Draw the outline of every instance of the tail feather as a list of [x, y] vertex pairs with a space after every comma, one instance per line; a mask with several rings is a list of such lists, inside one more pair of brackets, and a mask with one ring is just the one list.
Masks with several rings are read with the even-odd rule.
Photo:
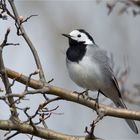
[[[125, 120], [134, 133], [138, 134], [138, 129], [134, 121], [135, 120], [126, 119]], [[119, 107], [127, 109], [126, 105], [125, 105], [121, 99], [117, 102], [115, 102], [115, 104], [118, 108]]]

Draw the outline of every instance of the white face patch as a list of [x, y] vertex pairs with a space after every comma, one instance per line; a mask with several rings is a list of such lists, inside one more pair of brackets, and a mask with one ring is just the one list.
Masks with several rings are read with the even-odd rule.
[[89, 39], [87, 35], [77, 30], [73, 30], [69, 35], [70, 35], [72, 39], [77, 41], [80, 42], [86, 42], [84, 44], [90, 45], [94, 43]]

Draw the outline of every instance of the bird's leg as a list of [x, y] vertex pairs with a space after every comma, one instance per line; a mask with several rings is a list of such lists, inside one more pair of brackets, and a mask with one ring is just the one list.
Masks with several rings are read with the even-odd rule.
[[99, 102], [99, 95], [101, 91], [100, 90], [99, 88], [96, 99], [95, 100], [98, 105]]
[[99, 108], [99, 103], [98, 105], [99, 101], [99, 95], [101, 91], [100, 90], [99, 88], [96, 99], [95, 98], [96, 103], [95, 106], [97, 111]]

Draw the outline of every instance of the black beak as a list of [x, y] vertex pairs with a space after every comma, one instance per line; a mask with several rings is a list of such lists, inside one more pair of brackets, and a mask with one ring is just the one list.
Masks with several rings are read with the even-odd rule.
[[70, 38], [72, 37], [68, 34], [61, 34], [65, 37]]

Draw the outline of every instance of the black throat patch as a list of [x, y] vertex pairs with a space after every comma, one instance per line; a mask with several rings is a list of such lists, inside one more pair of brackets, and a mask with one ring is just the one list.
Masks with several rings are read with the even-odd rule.
[[82, 61], [82, 59], [84, 56], [86, 52], [86, 44], [83, 43], [85, 42], [78, 42], [72, 39], [69, 39], [69, 47], [66, 53], [68, 60], [72, 61], [73, 62], [77, 62], [78, 63], [81, 59]]

